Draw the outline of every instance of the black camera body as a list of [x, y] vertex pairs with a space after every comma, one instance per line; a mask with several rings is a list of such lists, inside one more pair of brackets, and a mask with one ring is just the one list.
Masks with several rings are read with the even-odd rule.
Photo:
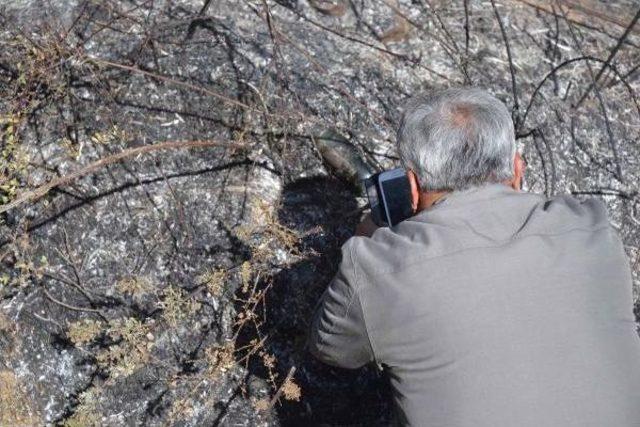
[[371, 209], [371, 217], [375, 224], [379, 226], [387, 226], [391, 227], [408, 218], [413, 214], [411, 203], [411, 188], [408, 178], [404, 169], [400, 168], [380, 172], [371, 176], [364, 180], [364, 185]]

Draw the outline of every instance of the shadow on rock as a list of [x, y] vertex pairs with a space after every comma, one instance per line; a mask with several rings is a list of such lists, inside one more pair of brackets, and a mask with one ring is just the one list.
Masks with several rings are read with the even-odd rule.
[[[280, 424], [286, 426], [310, 425], [321, 426], [364, 426], [389, 425], [392, 412], [391, 395], [387, 381], [372, 364], [357, 370], [349, 370], [334, 368], [321, 363], [304, 349], [313, 312], [322, 293], [336, 272], [340, 259], [340, 247], [350, 237], [358, 219], [356, 202], [353, 191], [345, 183], [329, 177], [314, 177], [295, 181], [284, 188], [278, 217], [279, 223], [302, 234], [301, 252], [309, 255], [270, 278], [263, 286], [270, 286], [265, 299], [265, 322], [261, 327], [263, 336], [268, 335], [263, 349], [277, 359], [277, 375], [276, 384], [280, 385], [293, 365], [297, 368], [293, 381], [302, 388], [300, 401], [282, 399], [274, 405]], [[252, 375], [268, 380], [270, 374], [257, 354], [249, 363], [249, 370]], [[240, 336], [237, 344], [248, 343], [257, 336], [249, 331]]]

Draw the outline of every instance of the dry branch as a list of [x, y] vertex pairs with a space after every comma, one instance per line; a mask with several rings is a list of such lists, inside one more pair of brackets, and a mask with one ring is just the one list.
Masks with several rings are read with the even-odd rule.
[[503, 41], [504, 42], [508, 60], [514, 104], [513, 111], [513, 118], [515, 129], [519, 130], [521, 122], [520, 117], [517, 82], [516, 84], [515, 68], [512, 55], [509, 41], [503, 21], [496, 5], [495, 0], [491, 0], [491, 4], [499, 26]]
[[[560, 3], [567, 8], [567, 19], [576, 24], [593, 29], [594, 22], [592, 18], [596, 18], [604, 23], [613, 24], [621, 28], [627, 27], [627, 23], [610, 14], [600, 10], [593, 1], [585, 0], [576, 1], [568, 0], [564, 0]], [[523, 4], [553, 15], [557, 17], [562, 17], [562, 15], [558, 14], [554, 8], [552, 0], [512, 0], [511, 1]], [[636, 29], [631, 32], [636, 34], [640, 34], [640, 30]], [[623, 11], [619, 11], [620, 16], [627, 15]], [[606, 7], [610, 10], [610, 6]]]
[[54, 179], [47, 183], [33, 190], [24, 193], [10, 203], [0, 206], [0, 213], [6, 212], [28, 201], [34, 201], [44, 196], [53, 188], [67, 184], [79, 178], [92, 173], [108, 165], [130, 157], [155, 151], [173, 149], [208, 147], [219, 146], [217, 147], [238, 148], [245, 147], [245, 144], [235, 143], [227, 143], [215, 141], [204, 141], [173, 141], [127, 149], [94, 162], [76, 171], [64, 176]]
[[255, 108], [236, 100], [228, 97], [206, 88], [181, 81], [155, 73], [143, 70], [137, 67], [118, 63], [102, 59], [92, 58], [89, 60], [97, 64], [141, 74], [180, 86], [217, 98], [226, 103], [248, 110], [256, 110]]
[[284, 390], [284, 385], [288, 383], [293, 377], [296, 371], [296, 367], [292, 366], [289, 371], [285, 379], [269, 403], [269, 408], [271, 408], [277, 403], [281, 396]]
[[577, 109], [586, 98], [597, 83], [609, 64], [610, 64], [617, 53], [627, 38], [629, 34], [633, 29], [640, 18], [640, 8], [636, 13], [620, 38], [614, 47], [611, 51], [604, 63], [597, 74], [594, 78], [593, 81], [586, 90], [575, 106]]
[[89, 312], [98, 313], [103, 317], [100, 310], [91, 308], [86, 308], [74, 306], [63, 302], [58, 300], [51, 295], [44, 287], [42, 290], [47, 299], [56, 304], [70, 310], [74, 311]]

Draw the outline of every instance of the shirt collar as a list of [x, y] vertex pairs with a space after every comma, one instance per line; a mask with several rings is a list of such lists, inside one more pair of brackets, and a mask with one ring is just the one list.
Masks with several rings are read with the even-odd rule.
[[446, 194], [429, 207], [416, 214], [414, 218], [430, 212], [442, 210], [470, 203], [481, 201], [492, 200], [501, 196], [518, 192], [510, 186], [500, 183], [486, 183], [481, 185], [462, 190], [455, 190]]

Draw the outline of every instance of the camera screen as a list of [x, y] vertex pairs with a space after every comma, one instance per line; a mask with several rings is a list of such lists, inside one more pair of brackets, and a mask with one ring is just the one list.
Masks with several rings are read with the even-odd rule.
[[380, 182], [384, 196], [384, 200], [386, 207], [390, 225], [394, 225], [411, 216], [410, 193], [410, 187], [407, 177], [403, 175], [392, 179], [386, 180]]

